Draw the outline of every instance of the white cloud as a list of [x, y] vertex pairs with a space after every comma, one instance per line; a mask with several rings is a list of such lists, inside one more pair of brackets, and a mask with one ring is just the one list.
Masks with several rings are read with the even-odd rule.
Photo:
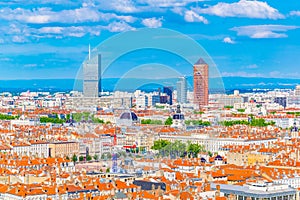
[[2, 57], [1, 59], [0, 57], [0, 61], [8, 62], [13, 60], [12, 59], [8, 57]]
[[162, 18], [158, 18], [152, 17], [154, 18], [147, 18], [142, 20], [142, 24], [147, 27], [152, 28], [158, 28], [162, 26], [162, 22], [163, 18], [161, 17]]
[[20, 8], [13, 9], [9, 8], [0, 9], [0, 19], [3, 19], [11, 21], [14, 20], [27, 23], [41, 24], [58, 22], [61, 23], [76, 23], [91, 22], [108, 21], [114, 19], [122, 20], [131, 23], [137, 19], [135, 17], [123, 15], [119, 15], [112, 13], [103, 13], [99, 11], [93, 7], [82, 7], [72, 10], [68, 10], [54, 11], [49, 8], [41, 8], [32, 10]]
[[131, 26], [124, 22], [115, 22], [111, 23], [105, 28], [111, 32], [122, 32], [136, 29], [132, 27]]
[[153, 7], [180, 7], [185, 6], [190, 3], [200, 1], [198, 0], [139, 0], [137, 1], [141, 4], [147, 4]]
[[202, 16], [198, 15], [197, 13], [192, 10], [189, 10], [185, 12], [184, 17], [185, 21], [190, 22], [203, 22], [204, 24], [208, 24], [208, 20]]
[[258, 65], [254, 64], [252, 64], [244, 67], [247, 69], [257, 69], [258, 67]]
[[115, 0], [113, 1], [100, 1], [99, 3], [99, 7], [102, 9], [111, 10], [124, 13], [130, 13], [137, 12], [139, 11], [135, 5], [135, 3], [131, 0]]
[[251, 38], [281, 38], [288, 37], [287, 34], [284, 33], [288, 31], [289, 30], [291, 30], [299, 28], [298, 26], [277, 25], [276, 25], [252, 25], [248, 26], [245, 26], [235, 27], [230, 30], [232, 30], [237, 32], [237, 35], [242, 36], [247, 36]]
[[300, 11], [291, 11], [290, 14], [292, 16], [300, 16]]
[[243, 17], [250, 18], [271, 19], [280, 19], [285, 18], [277, 9], [273, 8], [266, 3], [267, 2], [244, 0], [240, 0], [239, 2], [233, 3], [225, 3], [221, 2], [213, 6], [207, 8], [197, 9], [200, 13], [202, 13], [219, 16], [222, 17]]
[[37, 33], [40, 34], [41, 37], [55, 37], [59, 38], [59, 36], [79, 37], [82, 37], [88, 34], [92, 36], [94, 35], [96, 36], [100, 35], [101, 31], [103, 28], [102, 26], [77, 26], [65, 27], [61, 27], [55, 26], [57, 27], [43, 27], [37, 30]]
[[16, 35], [12, 37], [12, 42], [17, 43], [23, 43], [28, 42], [27, 38], [23, 36], [17, 35]]
[[234, 41], [229, 37], [225, 37], [223, 40], [224, 43], [234, 44], [236, 42]]
[[25, 64], [24, 67], [27, 68], [35, 68], [39, 65], [35, 64]]

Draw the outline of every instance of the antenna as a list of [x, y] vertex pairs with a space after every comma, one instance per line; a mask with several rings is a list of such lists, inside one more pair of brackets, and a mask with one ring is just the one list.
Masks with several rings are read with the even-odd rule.
[[91, 58], [91, 52], [90, 43], [89, 45], [89, 55], [88, 53], [89, 57], [89, 61]]

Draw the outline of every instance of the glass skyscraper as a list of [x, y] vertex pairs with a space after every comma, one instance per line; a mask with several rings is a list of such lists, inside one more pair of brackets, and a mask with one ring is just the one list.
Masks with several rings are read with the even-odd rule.
[[98, 54], [97, 55], [91, 58], [89, 54], [89, 59], [88, 59], [84, 62], [83, 69], [83, 93], [84, 97], [99, 97], [101, 93], [101, 56], [102, 55]]
[[180, 103], [186, 103], [187, 101], [187, 82], [186, 77], [183, 76], [178, 78], [180, 79], [178, 80], [176, 85], [177, 89], [177, 102]]

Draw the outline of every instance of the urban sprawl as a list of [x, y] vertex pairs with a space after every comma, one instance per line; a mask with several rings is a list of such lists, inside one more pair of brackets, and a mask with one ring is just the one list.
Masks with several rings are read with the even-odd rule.
[[237, 90], [230, 94], [209, 94], [208, 66], [202, 58], [193, 65], [193, 91], [188, 91], [186, 77], [179, 77], [176, 87], [165, 86], [153, 92], [136, 91], [132, 93], [121, 91], [101, 92], [101, 78], [100, 55], [87, 60], [83, 67], [83, 92], [73, 91], [69, 93], [60, 92], [52, 94], [48, 92], [23, 92], [14, 96], [9, 91], [0, 94], [0, 200], [15, 200], [26, 199], [30, 200], [105, 199], [151, 199], [190, 200], [194, 199], [213, 200], [280, 200], [299, 199], [300, 177], [300, 143], [298, 127], [300, 123], [300, 85], [293, 90], [274, 89], [263, 92], [241, 93]]

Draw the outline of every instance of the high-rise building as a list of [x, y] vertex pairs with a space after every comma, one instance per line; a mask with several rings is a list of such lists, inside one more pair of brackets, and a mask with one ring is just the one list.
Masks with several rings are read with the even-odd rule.
[[102, 55], [98, 54], [92, 58], [91, 57], [89, 52], [89, 56], [88, 60], [85, 61], [83, 67], [83, 93], [84, 97], [98, 97], [100, 96], [101, 88], [101, 56]]
[[163, 86], [163, 93], [164, 93], [168, 95], [168, 104], [172, 105], [173, 103], [172, 99], [173, 97], [173, 87], [169, 86], [165, 86], [164, 88]]
[[177, 89], [177, 102], [180, 103], [186, 103], [187, 101], [187, 84], [186, 77], [183, 76], [178, 78], [180, 79], [178, 80], [176, 85]]
[[193, 68], [193, 72], [194, 86], [194, 104], [198, 105], [199, 107], [200, 108], [204, 106], [208, 105], [208, 76], [209, 78], [208, 69], [208, 64], [201, 58], [194, 64]]
[[287, 105], [287, 97], [283, 96], [278, 96], [280, 97], [275, 97], [274, 99], [274, 103], [276, 103], [284, 107], [285, 109]]

